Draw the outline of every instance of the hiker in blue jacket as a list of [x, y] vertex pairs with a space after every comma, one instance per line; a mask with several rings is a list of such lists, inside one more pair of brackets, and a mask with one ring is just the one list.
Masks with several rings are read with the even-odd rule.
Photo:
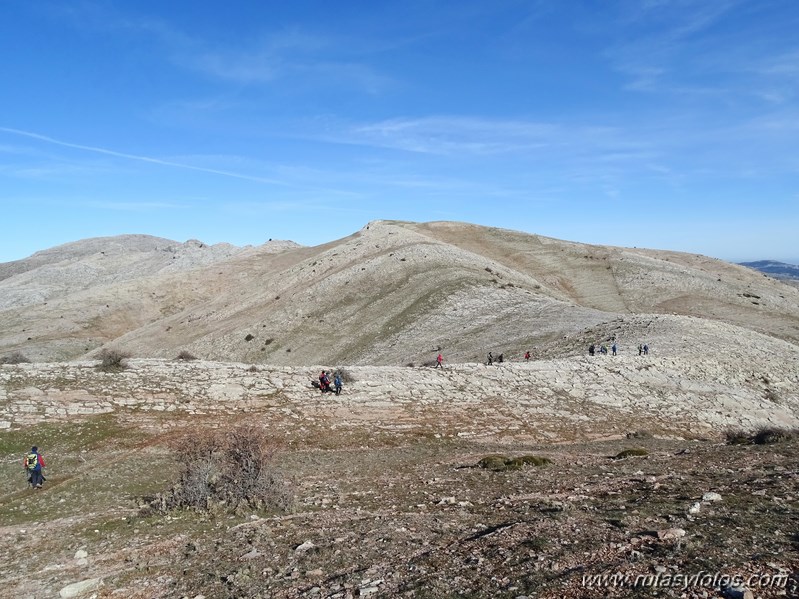
[[340, 395], [342, 388], [342, 383], [341, 374], [338, 372], [336, 372], [334, 379], [335, 395]]

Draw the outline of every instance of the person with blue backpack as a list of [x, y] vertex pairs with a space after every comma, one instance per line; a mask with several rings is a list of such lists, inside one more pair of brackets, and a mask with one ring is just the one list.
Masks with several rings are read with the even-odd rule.
[[33, 446], [30, 452], [26, 456], [24, 460], [24, 466], [28, 475], [28, 479], [31, 486], [35, 489], [40, 489], [44, 481], [46, 480], [43, 475], [42, 470], [45, 466], [43, 458], [39, 452], [37, 447]]
[[342, 390], [342, 380], [341, 373], [337, 371], [334, 378], [335, 395], [340, 395], [340, 394]]

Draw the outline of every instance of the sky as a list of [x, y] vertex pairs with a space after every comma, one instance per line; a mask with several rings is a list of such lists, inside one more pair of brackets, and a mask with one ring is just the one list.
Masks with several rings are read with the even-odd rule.
[[335, 1], [75, 0], [68, 2], [0, 0], [0, 262], [15, 260], [56, 245], [85, 238], [132, 233], [254, 246], [278, 238], [313, 246], [352, 234], [376, 218], [421, 221], [451, 220], [512, 229], [580, 242], [684, 251], [735, 261], [770, 259], [799, 263], [799, 5], [796, 0], [405, 0]]

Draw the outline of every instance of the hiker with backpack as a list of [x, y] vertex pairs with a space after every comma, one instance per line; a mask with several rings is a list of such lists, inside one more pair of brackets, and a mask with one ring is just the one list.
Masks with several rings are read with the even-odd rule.
[[319, 386], [321, 393], [324, 393], [330, 391], [330, 380], [328, 374], [323, 370], [319, 377]]
[[337, 371], [334, 378], [335, 395], [340, 395], [340, 394], [342, 390], [342, 382], [341, 373]]
[[29, 484], [35, 489], [41, 488], [45, 479], [41, 470], [45, 467], [44, 461], [36, 446], [32, 446], [30, 453], [25, 456], [24, 462], [24, 466], [28, 476]]
[[443, 357], [441, 353], [437, 355], [435, 368], [443, 368]]

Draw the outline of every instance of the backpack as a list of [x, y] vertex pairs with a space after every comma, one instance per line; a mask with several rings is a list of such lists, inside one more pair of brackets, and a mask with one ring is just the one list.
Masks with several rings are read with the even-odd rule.
[[34, 453], [31, 453], [26, 456], [26, 466], [27, 470], [32, 471], [38, 470], [40, 469], [38, 457], [38, 454]]

